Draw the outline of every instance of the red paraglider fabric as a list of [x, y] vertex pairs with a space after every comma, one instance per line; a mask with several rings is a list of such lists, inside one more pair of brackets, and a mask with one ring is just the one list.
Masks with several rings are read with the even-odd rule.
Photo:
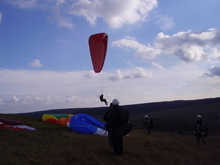
[[9, 119], [5, 118], [1, 118], [0, 116], [0, 130], [3, 129], [19, 130], [36, 130], [36, 129], [32, 127], [32, 125], [26, 122], [21, 121], [17, 120]]
[[97, 73], [101, 72], [102, 69], [104, 64], [107, 50], [108, 36], [106, 33], [96, 33], [98, 34], [94, 34], [89, 37], [89, 43], [90, 53], [92, 61], [94, 71]]

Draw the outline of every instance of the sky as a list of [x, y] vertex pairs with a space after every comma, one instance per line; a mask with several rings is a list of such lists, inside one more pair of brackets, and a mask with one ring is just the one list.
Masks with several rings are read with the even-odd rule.
[[[109, 103], [115, 98], [119, 99], [120, 105], [125, 105], [176, 100], [189, 100], [220, 97], [220, 23], [219, 19], [220, 11], [220, 0], [165, 0], [63, 0], [0, 0], [0, 113], [15, 113], [39, 111], [53, 109], [96, 107], [107, 107], [99, 98], [100, 94], [104, 93], [104, 97]], [[88, 40], [91, 35], [98, 33], [108, 33], [108, 42], [106, 58], [102, 72], [98, 73], [94, 72], [89, 49]]]

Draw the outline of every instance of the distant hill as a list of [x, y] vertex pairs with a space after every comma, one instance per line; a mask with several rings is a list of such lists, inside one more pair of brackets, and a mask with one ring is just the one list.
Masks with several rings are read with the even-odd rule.
[[[196, 115], [201, 114], [205, 122], [209, 129], [209, 135], [220, 136], [220, 98], [206, 98], [208, 99], [188, 100], [183, 100], [169, 101], [148, 103], [128, 105], [120, 106], [124, 109], [129, 110], [130, 114], [130, 121], [134, 124], [134, 128], [142, 128], [142, 124], [144, 120], [144, 115], [148, 114], [150, 118], [154, 120], [154, 124], [155, 126], [153, 130], [158, 131], [175, 133], [182, 134], [187, 134], [191, 135], [194, 134], [194, 127], [196, 120]], [[103, 122], [103, 114], [107, 111], [108, 107], [97, 107], [93, 108], [77, 108], [59, 109], [40, 111], [28, 113], [20, 113], [15, 115], [34, 117], [42, 117], [43, 114], [62, 114], [60, 113], [68, 114], [85, 113], [90, 115]]]
[[[180, 100], [172, 101], [156, 102], [139, 104], [125, 105], [121, 106], [123, 110], [124, 109], [129, 110], [130, 114], [130, 116], [132, 116], [140, 114], [153, 112], [157, 111], [161, 111], [169, 109], [174, 109], [193, 106], [199, 105], [210, 104], [220, 103], [220, 97], [217, 98], [212, 98], [193, 100]], [[20, 113], [16, 115], [31, 116], [36, 117], [40, 117], [44, 114], [47, 113], [51, 114], [55, 113], [59, 114], [60, 113], [70, 114], [79, 113], [85, 113], [90, 115], [95, 116], [103, 115], [108, 108], [109, 107], [96, 107], [92, 108], [77, 108], [57, 109], [40, 111], [25, 113]]]

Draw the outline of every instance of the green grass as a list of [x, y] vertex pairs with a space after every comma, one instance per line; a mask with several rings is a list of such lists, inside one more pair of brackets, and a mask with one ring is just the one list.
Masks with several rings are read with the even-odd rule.
[[152, 164], [185, 164], [195, 164], [220, 165], [220, 137], [215, 137], [209, 136], [206, 138], [207, 146], [197, 146], [195, 136], [178, 135], [159, 132], [153, 132], [152, 135], [148, 135], [146, 130], [140, 129], [133, 129], [129, 135], [129, 137], [124, 137], [124, 156], [117, 156], [113, 154], [113, 149], [108, 146], [108, 141], [107, 137], [95, 135], [85, 135], [74, 132], [65, 127], [50, 123], [45, 123], [39, 118], [18, 116], [14, 115], [0, 115], [2, 117], [21, 120], [32, 124], [37, 130], [33, 131], [17, 130], [18, 131], [6, 130], [0, 130], [0, 139], [1, 143], [0, 148], [0, 165], [51, 165], [58, 164], [64, 165], [68, 164], [81, 165], [100, 165], [104, 164], [113, 165], [118, 164], [122, 165], [135, 164], [141, 165]]

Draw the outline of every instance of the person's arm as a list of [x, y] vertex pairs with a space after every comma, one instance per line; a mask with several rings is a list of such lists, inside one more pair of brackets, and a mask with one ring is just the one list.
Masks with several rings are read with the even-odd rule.
[[110, 110], [108, 110], [105, 114], [103, 118], [104, 121], [108, 122], [109, 118], [109, 116]]

